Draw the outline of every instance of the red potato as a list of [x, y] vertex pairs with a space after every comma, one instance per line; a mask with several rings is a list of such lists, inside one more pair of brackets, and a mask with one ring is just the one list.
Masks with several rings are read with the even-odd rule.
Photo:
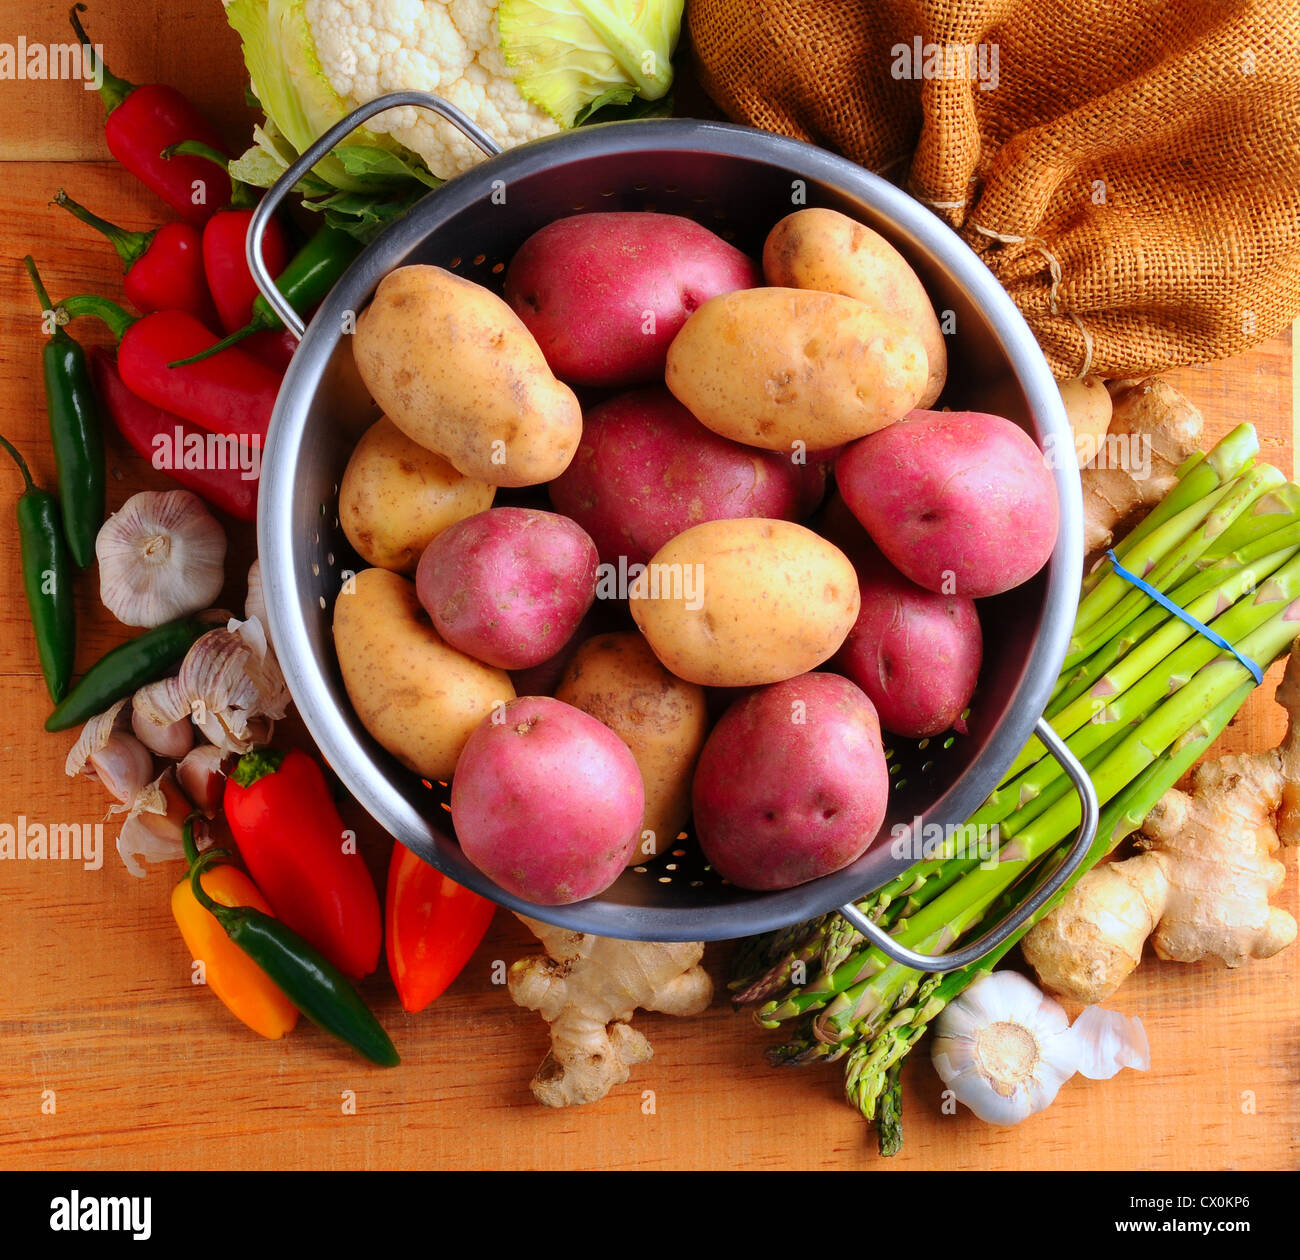
[[745, 254], [692, 220], [680, 216], [642, 212], [607, 212], [575, 215], [552, 222], [529, 237], [510, 261], [503, 296], [537, 340], [553, 373], [573, 384], [596, 386], [624, 386], [662, 379], [669, 345], [690, 314], [710, 297], [763, 283], [758, 268]]
[[645, 804], [643, 783], [637, 764], [626, 744], [608, 727], [575, 707], [547, 697], [525, 697], [512, 701], [480, 723], [465, 745], [452, 780], [451, 817], [462, 849], [469, 860], [508, 892], [540, 905], [568, 904], [598, 894], [615, 881], [626, 866], [639, 839]]
[[703, 851], [720, 874], [738, 886], [757, 891], [794, 887], [850, 865], [868, 848], [883, 822], [887, 805], [888, 775], [877, 716], [869, 698], [848, 679], [829, 673], [810, 673], [762, 688], [732, 706], [709, 734], [693, 782], [694, 824]]
[[594, 604], [583, 617], [574, 632], [556, 653], [535, 665], [511, 673], [511, 679], [517, 695], [530, 696], [553, 696], [572, 658], [588, 639], [606, 630], [609, 617], [610, 601], [602, 601]]
[[952, 728], [964, 733], [962, 717], [976, 686], [982, 658], [982, 632], [973, 600], [924, 590], [898, 572], [869, 545], [850, 554], [858, 574], [862, 605], [856, 623], [832, 663], [862, 689], [875, 707], [883, 729], [912, 739], [932, 736]]
[[994, 595], [1018, 586], [1039, 571], [1050, 557], [1057, 537], [1059, 512], [1055, 485], [1044, 455], [1025, 432], [1005, 418], [978, 412], [935, 412], [916, 410], [899, 422], [853, 443], [836, 462], [836, 482], [843, 499], [891, 563], [907, 577], [929, 590], [973, 599]]
[[558, 653], [571, 638], [594, 601], [598, 558], [593, 542], [575, 522], [554, 513], [502, 506], [462, 519], [443, 531], [425, 548], [416, 572], [417, 595], [441, 637], [459, 651], [498, 668], [515, 670], [535, 666]]
[[570, 466], [550, 486], [551, 505], [577, 522], [593, 538], [603, 562], [612, 564], [625, 555], [629, 564], [646, 562], [666, 543], [690, 527], [706, 521], [758, 517], [794, 520], [800, 515], [809, 466], [797, 466], [785, 455], [746, 447], [716, 435], [702, 425], [662, 386], [625, 393], [598, 405], [585, 416], [582, 439]]

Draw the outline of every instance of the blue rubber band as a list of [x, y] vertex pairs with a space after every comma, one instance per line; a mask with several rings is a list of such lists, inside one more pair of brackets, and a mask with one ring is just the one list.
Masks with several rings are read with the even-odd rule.
[[1257, 686], [1263, 683], [1263, 672], [1258, 664], [1243, 654], [1219, 634], [1198, 620], [1158, 590], [1121, 565], [1111, 549], [1106, 554], [1116, 574], [1144, 593], [1217, 646], [1233, 655], [1253, 677]]

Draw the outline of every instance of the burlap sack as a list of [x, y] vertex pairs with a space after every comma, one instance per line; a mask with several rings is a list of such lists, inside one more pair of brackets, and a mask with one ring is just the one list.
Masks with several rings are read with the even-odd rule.
[[1230, 355], [1281, 330], [1300, 313], [1300, 0], [688, 0], [687, 13], [703, 86], [730, 118], [830, 147], [901, 184], [960, 231], [1015, 298], [1058, 375], [1144, 376], [1178, 365]]

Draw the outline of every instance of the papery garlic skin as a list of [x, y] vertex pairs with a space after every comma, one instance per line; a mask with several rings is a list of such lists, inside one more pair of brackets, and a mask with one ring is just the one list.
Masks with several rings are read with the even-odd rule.
[[1088, 1007], [1071, 1028], [1065, 1009], [1018, 972], [1000, 971], [983, 976], [943, 1010], [936, 1021], [931, 1053], [935, 1069], [956, 1098], [989, 1124], [1014, 1125], [1052, 1104], [1064, 1082], [1080, 1070], [1096, 1079], [1111, 1076], [1125, 1066], [1146, 1070], [1150, 1062], [1149, 1049], [1141, 1022], [1098, 1007]]
[[210, 606], [223, 586], [226, 540], [223, 528], [198, 497], [186, 490], [140, 492], [132, 497], [103, 523], [96, 540], [101, 602], [121, 621], [130, 626], [152, 627]]
[[1075, 1038], [1079, 1073], [1093, 1080], [1109, 1079], [1125, 1067], [1143, 1071], [1149, 1070], [1151, 1061], [1149, 1043], [1142, 1020], [1094, 1005], [1084, 1009], [1076, 1019], [1071, 1031]]

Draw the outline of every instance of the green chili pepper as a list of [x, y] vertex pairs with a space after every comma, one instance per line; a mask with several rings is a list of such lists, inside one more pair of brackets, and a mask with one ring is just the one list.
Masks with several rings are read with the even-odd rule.
[[25, 489], [16, 503], [24, 587], [42, 670], [51, 700], [58, 704], [67, 692], [74, 665], [75, 639], [75, 616], [67, 549], [59, 506], [53, 495], [35, 485], [25, 460], [7, 439], [0, 435], [0, 444], [13, 456], [24, 478]]
[[155, 627], [111, 650], [92, 666], [77, 684], [56, 707], [44, 723], [46, 731], [59, 731], [80, 724], [146, 684], [164, 676], [182, 661], [191, 646], [201, 635], [214, 628], [213, 623], [191, 618], [183, 618]]
[[[55, 456], [64, 532], [72, 559], [82, 569], [95, 562], [95, 540], [105, 515], [105, 449], [98, 406], [83, 348], [62, 327], [56, 326], [43, 347], [42, 362], [52, 445]], [[46, 316], [54, 309], [31, 256], [24, 261]]]
[[195, 899], [215, 917], [231, 941], [255, 963], [304, 1015], [319, 1027], [353, 1047], [365, 1057], [382, 1066], [397, 1066], [401, 1060], [390, 1038], [348, 980], [316, 950], [278, 920], [250, 906], [226, 907], [214, 901], [201, 886], [202, 871], [228, 858], [226, 851], [212, 849], [200, 856], [193, 838], [193, 824], [200, 815], [191, 813], [184, 824], [183, 837], [186, 856], [190, 863], [190, 882]]
[[[292, 307], [300, 313], [310, 310], [327, 295], [359, 252], [361, 246], [352, 236], [340, 230], [327, 226], [319, 229], [302, 247], [276, 279], [277, 287]], [[173, 368], [202, 360], [258, 332], [284, 328], [283, 324], [262, 294], [254, 299], [252, 319], [244, 326], [197, 355], [168, 364]]]

